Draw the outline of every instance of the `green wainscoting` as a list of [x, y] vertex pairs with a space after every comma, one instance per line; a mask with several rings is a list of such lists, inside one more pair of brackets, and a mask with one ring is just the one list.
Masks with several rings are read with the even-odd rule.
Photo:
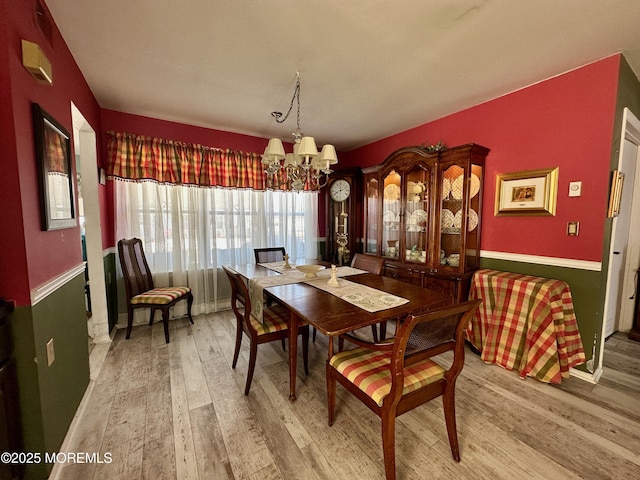
[[[17, 369], [24, 442], [24, 452], [54, 453], [59, 451], [74, 415], [82, 399], [89, 382], [88, 336], [84, 294], [84, 273], [80, 273], [31, 307], [17, 307], [10, 318]], [[53, 465], [40, 464], [26, 465], [25, 479], [41, 480], [48, 477]], [[54, 341], [55, 359], [51, 366], [47, 365], [46, 344], [52, 337]]]

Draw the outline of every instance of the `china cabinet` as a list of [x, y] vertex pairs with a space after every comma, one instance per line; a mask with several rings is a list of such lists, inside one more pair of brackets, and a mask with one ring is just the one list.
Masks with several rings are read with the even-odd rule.
[[364, 253], [385, 258], [385, 275], [400, 279], [448, 294], [457, 302], [465, 300], [468, 295], [471, 277], [479, 265], [484, 162], [489, 149], [476, 144], [468, 144], [432, 152], [420, 146], [402, 148], [394, 152], [380, 165], [364, 169]]
[[329, 177], [326, 188], [326, 217], [327, 221], [326, 228], [327, 241], [324, 258], [327, 261], [337, 265], [349, 265], [353, 255], [361, 251], [359, 243], [360, 239], [358, 235], [360, 218], [358, 214], [361, 197], [360, 191], [361, 177], [361, 169], [353, 168], [333, 172]]

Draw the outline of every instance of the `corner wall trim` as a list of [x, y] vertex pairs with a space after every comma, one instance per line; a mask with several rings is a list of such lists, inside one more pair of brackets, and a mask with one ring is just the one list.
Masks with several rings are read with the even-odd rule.
[[30, 294], [31, 298], [31, 303], [33, 306], [45, 298], [50, 294], [74, 278], [78, 275], [83, 273], [85, 269], [85, 264], [83, 262], [46, 283], [36, 288], [32, 289]]
[[579, 370], [574, 368], [570, 368], [569, 372], [571, 376], [578, 378], [582, 380], [593, 384], [597, 384], [603, 372], [602, 368], [600, 366], [593, 374]]
[[573, 268], [583, 270], [598, 271], [602, 271], [602, 263], [598, 262], [572, 259], [522, 254], [481, 250], [481, 258], [493, 259], [536, 264], [567, 268]]

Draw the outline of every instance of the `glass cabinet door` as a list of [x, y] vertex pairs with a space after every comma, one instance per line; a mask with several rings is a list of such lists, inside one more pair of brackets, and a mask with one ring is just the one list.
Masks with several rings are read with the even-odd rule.
[[464, 169], [456, 164], [443, 168], [441, 175], [442, 205], [440, 223], [440, 248], [438, 264], [442, 267], [449, 267], [454, 270], [460, 270], [460, 261], [462, 250], [464, 243], [462, 227], [464, 214], [463, 208], [464, 204], [464, 196], [465, 174]]
[[469, 186], [469, 210], [467, 220], [467, 235], [465, 247], [466, 253], [466, 265], [467, 269], [475, 269], [480, 267], [480, 222], [483, 178], [483, 166], [478, 164], [472, 164]]
[[404, 252], [402, 252], [405, 262], [427, 263], [429, 247], [428, 242], [428, 225], [430, 224], [429, 211], [430, 188], [431, 186], [429, 171], [419, 166], [407, 172], [406, 179], [404, 197], [405, 201], [403, 235], [404, 233]]
[[382, 256], [386, 258], [395, 259], [399, 257], [400, 242], [401, 198], [401, 176], [393, 169], [389, 174], [385, 176], [383, 182], [384, 186], [383, 190], [382, 215], [382, 243], [380, 247], [382, 252]]
[[379, 183], [377, 179], [373, 178], [365, 181], [365, 223], [366, 227], [365, 234], [365, 245], [364, 249], [365, 253], [377, 255], [378, 253], [378, 237], [379, 211]]

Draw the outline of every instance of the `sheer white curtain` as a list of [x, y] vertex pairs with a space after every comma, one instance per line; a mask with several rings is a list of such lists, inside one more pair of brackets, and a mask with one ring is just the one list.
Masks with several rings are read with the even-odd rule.
[[[157, 286], [188, 285], [194, 293], [193, 314], [206, 313], [217, 310], [219, 301], [229, 298], [228, 292], [218, 288], [220, 278], [226, 286], [226, 278], [220, 273], [222, 265], [254, 263], [253, 248], [273, 246], [284, 246], [291, 259], [316, 259], [318, 252], [318, 193], [304, 192], [300, 193], [192, 187], [159, 184], [152, 182], [134, 182], [115, 179], [116, 211], [116, 239], [137, 237], [142, 239], [146, 256]], [[180, 311], [177, 304], [175, 315], [182, 315]]]

